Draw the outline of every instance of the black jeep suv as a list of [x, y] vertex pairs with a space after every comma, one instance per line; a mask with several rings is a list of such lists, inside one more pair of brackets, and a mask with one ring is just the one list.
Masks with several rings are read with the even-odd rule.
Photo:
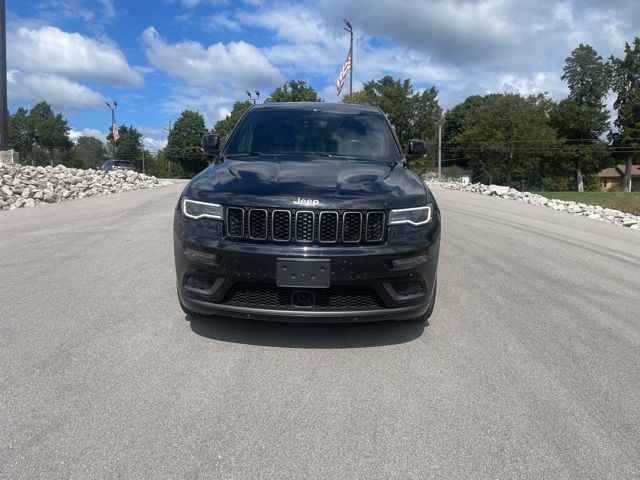
[[212, 163], [185, 187], [175, 211], [174, 242], [178, 297], [184, 312], [193, 315], [216, 315], [268, 320], [321, 322], [389, 320], [422, 320], [429, 317], [435, 301], [440, 232], [440, 213], [431, 192], [405, 162], [407, 157], [424, 155], [425, 142], [410, 140], [406, 158], [390, 123], [379, 109], [367, 106], [317, 103], [267, 103], [250, 108], [237, 124], [223, 149], [216, 134], [203, 137], [203, 151], [213, 157]]

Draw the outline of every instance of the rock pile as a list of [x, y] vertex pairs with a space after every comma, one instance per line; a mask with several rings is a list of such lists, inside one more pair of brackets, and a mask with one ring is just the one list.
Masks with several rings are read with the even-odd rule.
[[552, 208], [555, 210], [577, 215], [585, 216], [591, 219], [609, 222], [636, 230], [640, 230], [640, 217], [612, 209], [580, 203], [555, 199], [549, 199], [543, 196], [527, 192], [522, 192], [506, 186], [492, 185], [487, 185], [479, 183], [465, 185], [459, 182], [447, 181], [443, 182], [433, 181], [428, 183], [429, 187], [464, 191], [481, 194], [487, 196], [495, 196], [524, 203]]
[[0, 210], [12, 210], [23, 207], [31, 207], [44, 203], [53, 203], [71, 199], [93, 196], [167, 185], [173, 183], [166, 180], [160, 180], [156, 178], [132, 171], [114, 171], [106, 173], [100, 170], [67, 168], [61, 165], [54, 167], [35, 167], [0, 163]]

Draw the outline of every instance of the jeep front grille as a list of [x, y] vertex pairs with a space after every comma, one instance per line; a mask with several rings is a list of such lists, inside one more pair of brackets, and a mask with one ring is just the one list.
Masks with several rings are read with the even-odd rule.
[[263, 242], [309, 244], [350, 244], [383, 242], [385, 238], [386, 224], [386, 214], [381, 211], [333, 211], [274, 209], [243, 207], [226, 207], [226, 223], [225, 230], [227, 238]]

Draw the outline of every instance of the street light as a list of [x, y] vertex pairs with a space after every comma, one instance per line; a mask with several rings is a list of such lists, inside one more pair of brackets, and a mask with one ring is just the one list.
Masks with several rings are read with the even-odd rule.
[[111, 142], [112, 146], [112, 156], [115, 160], [115, 145], [117, 130], [116, 124], [115, 111], [118, 105], [116, 100], [112, 100], [112, 102], [105, 101], [105, 103], [111, 112], [111, 117], [112, 121], [111, 128], [112, 138]]
[[260, 93], [258, 90], [255, 90], [255, 94], [256, 96], [257, 97], [253, 98], [251, 93], [248, 89], [246, 92], [246, 93], [250, 100], [252, 100], [255, 105], [257, 103], [255, 102], [259, 99]]

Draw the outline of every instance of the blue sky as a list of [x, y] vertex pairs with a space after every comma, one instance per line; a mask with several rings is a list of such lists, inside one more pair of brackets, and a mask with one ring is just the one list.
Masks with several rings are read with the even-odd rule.
[[118, 100], [118, 121], [139, 127], [150, 150], [162, 147], [167, 137], [164, 128], [186, 108], [198, 110], [205, 116], [209, 128], [228, 112], [234, 101], [246, 99], [245, 90], [259, 89], [265, 96], [288, 79], [308, 80], [326, 101], [337, 101], [334, 84], [348, 49], [348, 35], [342, 28], [342, 18], [349, 17], [355, 29], [354, 88], [359, 88], [363, 82], [386, 74], [412, 79], [417, 89], [437, 86], [441, 105], [449, 108], [469, 95], [509, 90], [526, 94], [545, 91], [558, 100], [567, 93], [561, 79], [563, 61], [580, 42], [594, 46], [603, 57], [621, 54], [624, 44], [640, 33], [640, 3], [636, 0], [581, 0], [524, 2], [520, 0], [432, 0], [428, 1], [320, 0], [316, 1], [220, 0], [7, 0], [7, 27], [10, 111], [45, 99], [68, 117], [74, 138], [83, 133], [103, 137], [110, 120], [104, 99]]

